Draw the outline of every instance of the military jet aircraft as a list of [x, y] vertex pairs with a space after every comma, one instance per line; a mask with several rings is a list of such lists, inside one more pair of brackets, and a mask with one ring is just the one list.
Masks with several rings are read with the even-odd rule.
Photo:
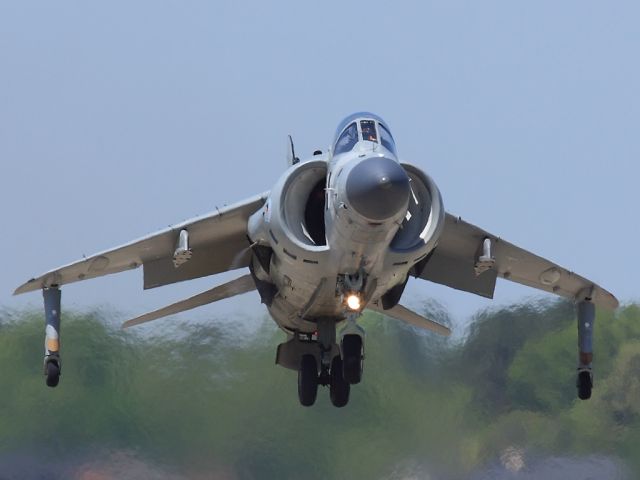
[[331, 403], [338, 408], [347, 405], [351, 386], [362, 380], [365, 336], [357, 321], [366, 308], [446, 336], [451, 330], [399, 304], [409, 276], [426, 280], [492, 299], [498, 277], [533, 287], [573, 300], [577, 305], [579, 355], [577, 381], [578, 397], [588, 399], [592, 390], [592, 336], [596, 305], [613, 310], [619, 305], [614, 296], [591, 281], [516, 246], [445, 211], [441, 194], [433, 179], [419, 167], [399, 161], [394, 139], [387, 123], [374, 114], [363, 112], [346, 117], [339, 125], [328, 153], [317, 151], [306, 161], [299, 160], [290, 141], [288, 168], [270, 191], [120, 246], [55, 269], [24, 283], [14, 294], [43, 290], [45, 313], [45, 348], [44, 369], [47, 386], [57, 386], [61, 370], [60, 343], [61, 285], [142, 267], [145, 290], [236, 269], [249, 270], [242, 276], [190, 298], [133, 319], [123, 325], [129, 327], [254, 290], [288, 339], [277, 347], [276, 364], [297, 371], [299, 402], [306, 407], [315, 403], [319, 385], [329, 386]]

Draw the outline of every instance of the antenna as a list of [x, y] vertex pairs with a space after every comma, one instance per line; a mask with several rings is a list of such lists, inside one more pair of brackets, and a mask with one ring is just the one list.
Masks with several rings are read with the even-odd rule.
[[290, 166], [299, 163], [300, 159], [299, 158], [295, 156], [295, 152], [293, 140], [291, 135], [288, 135], [288, 140], [289, 140], [287, 148], [287, 164]]

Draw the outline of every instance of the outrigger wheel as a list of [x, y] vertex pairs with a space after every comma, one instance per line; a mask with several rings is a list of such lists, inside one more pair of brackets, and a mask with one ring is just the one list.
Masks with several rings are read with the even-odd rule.
[[577, 381], [578, 397], [582, 400], [586, 400], [590, 398], [592, 394], [593, 381], [591, 371], [587, 370], [581, 370], [578, 372]]
[[318, 372], [316, 359], [314, 355], [307, 354], [302, 356], [298, 373], [298, 394], [300, 403], [304, 406], [312, 406], [315, 402], [317, 396], [318, 384]]
[[60, 367], [58, 363], [54, 360], [50, 360], [46, 362], [45, 372], [46, 376], [46, 385], [50, 387], [55, 387], [58, 385], [60, 376]]

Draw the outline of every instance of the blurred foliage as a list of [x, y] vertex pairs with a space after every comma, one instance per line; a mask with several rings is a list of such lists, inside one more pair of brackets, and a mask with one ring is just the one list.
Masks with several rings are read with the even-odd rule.
[[[352, 388], [350, 405], [343, 409], [332, 408], [326, 390], [321, 389], [314, 408], [298, 406], [295, 372], [274, 366], [275, 348], [285, 337], [266, 316], [256, 334], [239, 333], [231, 325], [180, 323], [158, 334], [146, 329], [121, 331], [105, 312], [63, 313], [63, 375], [59, 388], [47, 389], [42, 376], [43, 321], [40, 312], [0, 312], [0, 372], [4, 387], [0, 400], [0, 459], [14, 453], [28, 453], [41, 458], [79, 457], [102, 451], [125, 451], [193, 478], [205, 478], [201, 472], [218, 472], [219, 478], [397, 478], [399, 470], [419, 468], [438, 478], [459, 478], [517, 447], [541, 455], [605, 454], [621, 458], [640, 474], [640, 307], [628, 304], [615, 314], [599, 312], [596, 328], [595, 386], [592, 401], [581, 402], [576, 399], [575, 372], [577, 357], [575, 315], [571, 304], [557, 302], [520, 305], [483, 312], [475, 317], [466, 338], [445, 340], [371, 313], [361, 320], [367, 334], [364, 382]], [[426, 304], [425, 312], [447, 323], [447, 313]]]

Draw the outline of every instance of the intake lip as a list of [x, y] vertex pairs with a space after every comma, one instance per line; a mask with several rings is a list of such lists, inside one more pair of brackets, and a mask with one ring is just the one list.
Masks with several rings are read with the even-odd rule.
[[375, 221], [382, 221], [394, 217], [401, 209], [406, 209], [410, 192], [408, 176], [403, 168], [395, 161], [385, 157], [372, 157], [360, 161], [349, 173], [346, 182], [346, 193], [349, 204], [358, 214]]

